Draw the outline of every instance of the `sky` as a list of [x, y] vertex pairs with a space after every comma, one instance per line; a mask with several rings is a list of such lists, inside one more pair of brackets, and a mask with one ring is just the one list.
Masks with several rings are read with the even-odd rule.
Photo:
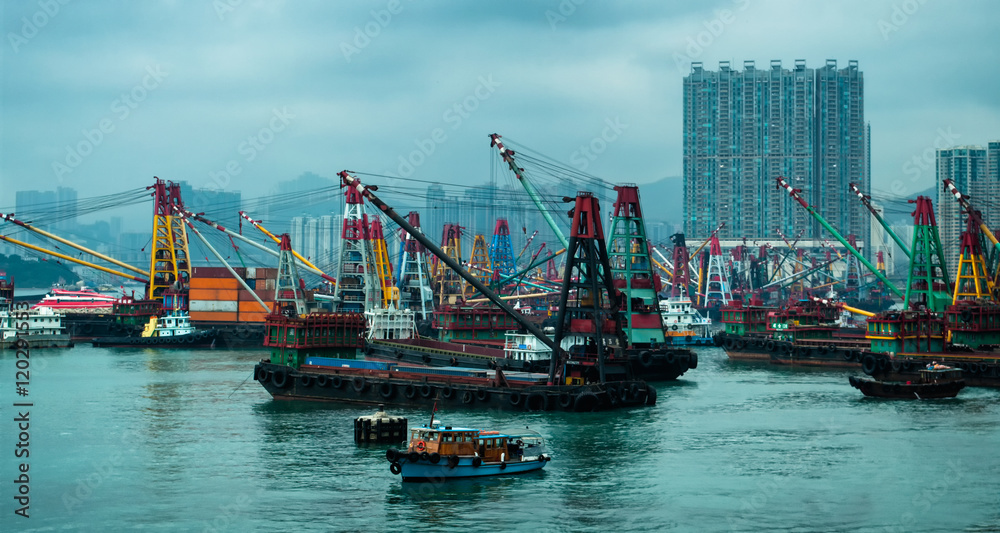
[[242, 191], [245, 199], [266, 196], [280, 182], [310, 171], [330, 178], [343, 169], [451, 184], [485, 184], [495, 157], [487, 135], [494, 132], [571, 167], [616, 183], [646, 183], [682, 173], [682, 80], [695, 60], [714, 70], [722, 59], [740, 67], [746, 59], [766, 68], [774, 58], [790, 69], [798, 58], [815, 68], [834, 58], [841, 68], [856, 59], [865, 79], [865, 114], [872, 127], [873, 190], [902, 195], [934, 186], [933, 149], [1000, 139], [1000, 38], [995, 29], [1000, 2], [923, 0], [812, 2], [737, 0], [706, 2], [555, 0], [532, 2], [453, 2], [396, 0], [364, 2], [217, 0], [183, 1], [98, 1], [36, 0], [1, 2], [0, 91], [0, 207], [14, 205], [12, 190], [75, 187], [82, 199], [150, 185], [154, 176], [202, 187]]

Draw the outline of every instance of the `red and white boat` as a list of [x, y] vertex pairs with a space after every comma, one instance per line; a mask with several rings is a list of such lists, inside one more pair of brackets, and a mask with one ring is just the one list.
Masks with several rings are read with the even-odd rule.
[[67, 312], [98, 312], [105, 311], [110, 312], [117, 297], [86, 290], [78, 290], [52, 289], [51, 293], [46, 295], [41, 301], [32, 306], [32, 309], [45, 308]]

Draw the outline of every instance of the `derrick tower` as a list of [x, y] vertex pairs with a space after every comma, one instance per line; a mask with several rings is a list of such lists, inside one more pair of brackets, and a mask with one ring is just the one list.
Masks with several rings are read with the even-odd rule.
[[917, 309], [923, 307], [932, 312], [943, 312], [952, 299], [949, 289], [949, 281], [932, 205], [930, 198], [919, 195], [916, 200], [909, 200], [917, 205], [914, 212], [914, 232], [911, 249], [911, 259], [904, 304], [905, 308]]
[[299, 275], [293, 254], [289, 234], [280, 235], [278, 271], [275, 288], [275, 311], [286, 316], [296, 317], [305, 315], [307, 311], [305, 300], [304, 284]]
[[[849, 298], [854, 298], [860, 301], [864, 298], [861, 292], [861, 287], [860, 266], [857, 258], [853, 255], [849, 254], [846, 259], [847, 263], [845, 271], [845, 295]], [[854, 234], [848, 234], [846, 237], [850, 245], [857, 248], [856, 237]]]
[[713, 234], [711, 237], [707, 268], [705, 274], [705, 285], [704, 290], [706, 305], [714, 301], [717, 306], [728, 304], [732, 297], [721, 250], [721, 245], [717, 235]]
[[558, 267], [556, 265], [555, 258], [551, 251], [547, 253], [549, 258], [547, 261], [546, 266], [546, 272], [545, 277], [547, 281], [558, 281], [560, 278]]
[[610, 274], [614, 287], [622, 293], [621, 309], [624, 317], [623, 326], [625, 334], [631, 344], [643, 346], [665, 342], [657, 294], [660, 289], [660, 279], [652, 270], [652, 263], [645, 231], [637, 186], [631, 184], [614, 187], [618, 194], [614, 207], [608, 243], [608, 253], [611, 269]]
[[966, 230], [961, 234], [961, 244], [958, 268], [953, 295], [953, 303], [963, 300], [991, 299], [993, 295], [993, 284], [988, 274], [980, 242], [980, 229], [972, 217], [968, 217]]
[[[398, 287], [400, 291], [400, 308], [413, 310], [419, 320], [429, 320], [433, 309], [433, 293], [431, 289], [426, 250], [422, 244], [401, 228], [401, 254], [398, 281]], [[421, 226], [418, 212], [410, 212], [407, 216], [408, 223], [419, 232]]]
[[[571, 233], [567, 248], [567, 261], [560, 298], [554, 342], [567, 350], [569, 359], [565, 361], [566, 369], [563, 374], [568, 384], [581, 384], [590, 380], [608, 381], [609, 374], [626, 374], [625, 359], [619, 356], [628, 343], [621, 326], [619, 296], [612, 279], [609, 258], [605, 244], [598, 199], [588, 192], [582, 192], [575, 198], [575, 205], [571, 212]], [[553, 357], [550, 362], [549, 382], [555, 382], [557, 358]]]
[[[464, 302], [464, 283], [461, 277], [453, 270], [449, 268], [441, 261], [434, 261], [434, 275], [437, 285], [437, 292], [436, 299], [438, 305], [456, 305]], [[446, 223], [443, 228], [442, 247], [443, 252], [456, 262], [461, 264], [462, 258], [461, 240], [462, 228], [457, 224]]]
[[[804, 299], [805, 295], [805, 290], [804, 283], [801, 277], [789, 286], [789, 301], [796, 301]], [[802, 261], [804, 256], [804, 252], [801, 248], [795, 250], [796, 259], [793, 263], [793, 275], [799, 275], [803, 270], [803, 266]]]
[[188, 245], [188, 240], [183, 218], [179, 216], [174, 216], [174, 210], [183, 211], [184, 207], [181, 197], [179, 185], [154, 177], [156, 183], [146, 189], [153, 189], [154, 205], [153, 232], [147, 298], [162, 300], [164, 291], [179, 282], [185, 289], [189, 283], [191, 274]]
[[369, 234], [375, 260], [374, 265], [375, 274], [379, 282], [379, 291], [381, 295], [381, 308], [386, 309], [397, 309], [399, 305], [399, 291], [394, 283], [392, 267], [388, 254], [381, 218], [375, 214], [371, 223]]
[[[469, 266], [469, 270], [471, 274], [484, 284], [489, 285], [491, 280], [490, 268], [491, 268], [489, 255], [484, 235], [478, 233], [474, 238], [473, 248], [470, 257]], [[471, 285], [466, 285], [465, 297], [469, 298], [477, 292]], [[493, 287], [495, 291], [497, 287]]]
[[[508, 222], [506, 219], [500, 218], [496, 222], [494, 234], [489, 249], [489, 255], [492, 271], [492, 280], [497, 283], [501, 280], [515, 274], [517, 270], [513, 254]], [[496, 286], [495, 290], [501, 289]]]
[[369, 225], [367, 215], [364, 211], [363, 198], [356, 188], [347, 186], [345, 173], [341, 171], [342, 185], [345, 189], [345, 207], [341, 238], [336, 289], [335, 296], [340, 297], [337, 310], [344, 312], [356, 312], [361, 313], [377, 306], [380, 299], [379, 280], [373, 275], [375, 263], [369, 240]]
[[670, 295], [672, 298], [683, 297], [687, 297], [690, 283], [689, 263], [690, 259], [684, 235], [683, 233], [678, 233], [671, 236], [670, 238], [674, 245], [673, 249], [672, 258], [673, 267], [671, 291]]

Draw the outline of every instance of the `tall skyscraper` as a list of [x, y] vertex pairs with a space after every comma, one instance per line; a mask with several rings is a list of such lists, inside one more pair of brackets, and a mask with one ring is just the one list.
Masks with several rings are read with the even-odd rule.
[[757, 69], [754, 61], [745, 61], [742, 70], [732, 69], [728, 61], [720, 62], [718, 71], [708, 71], [698, 62], [692, 64], [692, 73], [684, 78], [683, 121], [684, 232], [692, 239], [704, 239], [722, 223], [726, 223], [719, 236], [724, 239], [775, 239], [775, 227], [790, 236], [803, 232], [803, 239], [821, 240], [830, 237], [808, 213], [775, 187], [777, 176], [784, 176], [795, 187], [803, 189], [803, 197], [843, 234], [853, 233], [868, 249], [870, 226], [866, 209], [848, 194], [848, 184], [855, 181], [864, 192], [870, 192], [869, 157], [869, 130], [864, 119], [863, 76], [854, 60], [841, 70], [834, 59], [817, 69], [807, 68], [805, 60], [796, 60], [793, 69], [783, 68], [780, 60], [772, 60], [769, 69]]
[[[971, 197], [972, 205], [980, 210], [983, 219], [990, 228], [996, 228], [1000, 221], [1000, 217], [992, 207], [1000, 194], [1000, 176], [997, 169], [1000, 164], [1000, 141], [990, 141], [985, 149], [981, 146], [960, 146], [936, 151], [938, 185], [945, 179], [951, 179], [959, 191]], [[966, 228], [966, 218], [957, 201], [939, 187], [937, 194], [937, 220], [939, 233], [947, 264], [952, 269], [957, 266], [961, 232]], [[949, 275], [955, 275], [954, 270], [950, 270]]]

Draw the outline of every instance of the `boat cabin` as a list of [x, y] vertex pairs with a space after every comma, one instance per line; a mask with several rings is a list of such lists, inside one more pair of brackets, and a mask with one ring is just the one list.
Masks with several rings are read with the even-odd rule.
[[466, 428], [454, 428], [450, 426], [440, 426], [436, 427], [423, 427], [411, 429], [411, 435], [407, 452], [421, 454], [425, 452], [429, 454], [436, 453], [443, 457], [454, 455], [463, 456], [477, 455], [485, 462], [495, 462], [519, 460], [525, 457], [537, 457], [541, 452], [541, 438], [530, 435], [514, 435], [504, 434], [497, 431], [488, 431]]
[[745, 305], [740, 301], [733, 301], [720, 308], [720, 322], [724, 324], [726, 333], [737, 335], [767, 335], [768, 318], [767, 313], [776, 309], [772, 307], [749, 305]]

